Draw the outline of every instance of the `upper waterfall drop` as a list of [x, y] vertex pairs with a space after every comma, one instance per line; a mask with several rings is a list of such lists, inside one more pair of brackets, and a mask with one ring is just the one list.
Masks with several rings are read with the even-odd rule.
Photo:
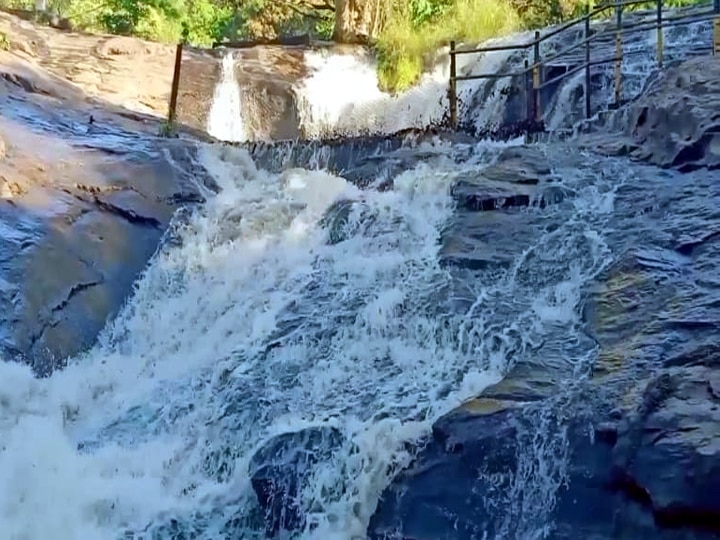
[[[302, 132], [308, 137], [320, 137], [338, 134], [351, 136], [366, 133], [390, 133], [413, 128], [422, 128], [443, 122], [448, 110], [449, 53], [446, 48], [438, 52], [439, 59], [433, 68], [425, 73], [417, 84], [404, 92], [393, 94], [381, 90], [377, 74], [377, 63], [368, 50], [339, 53], [312, 50], [305, 53], [305, 63], [310, 73], [296, 90]], [[500, 124], [503, 119], [503, 91], [509, 84], [509, 78], [478, 80], [465, 83], [459, 88], [459, 96], [466, 109], [473, 108], [473, 123], [479, 130]], [[458, 71], [463, 74], [493, 73], [503, 70], [505, 65], [514, 59], [513, 51], [495, 51], [482, 55], [458, 56]], [[484, 95], [483, 105], [475, 107], [471, 104], [476, 93]], [[518, 37], [491, 40], [492, 44], [509, 42]]]
[[207, 127], [208, 133], [217, 139], [230, 142], [241, 142], [248, 139], [243, 119], [242, 105], [239, 87], [235, 75], [235, 59], [232, 52], [227, 52], [223, 58], [221, 66], [221, 76], [215, 90], [208, 118]]
[[[450, 61], [448, 48], [438, 49], [432, 65], [411, 89], [394, 94], [383, 91], [378, 78], [376, 59], [370, 50], [362, 47], [316, 46], [309, 48], [275, 47], [268, 49], [263, 46], [225, 55], [207, 124], [208, 133], [224, 141], [240, 142], [249, 140], [308, 139], [390, 133], [442, 124], [447, 119]], [[482, 42], [479, 46], [502, 48], [480, 53], [461, 53], [456, 56], [457, 75], [461, 77], [496, 74], [500, 76], [458, 81], [459, 120], [464, 128], [482, 135], [527, 120], [531, 90], [524, 62], [531, 62], [533, 32], [522, 32]], [[584, 97], [588, 92], [585, 72], [577, 67], [584, 56], [572, 53], [557, 55], [582, 41], [583, 29], [560, 33], [540, 42], [539, 53], [541, 59], [554, 59], [543, 76], [539, 114], [548, 130], [561, 130], [580, 126], [586, 115]], [[649, 77], [656, 71], [655, 29], [627, 34], [622, 43], [624, 57], [620, 96], [623, 102], [639, 95]], [[711, 26], [707, 20], [665, 29], [664, 59], [669, 62], [682, 58], [710, 42]], [[591, 116], [612, 106], [615, 101], [615, 65], [603, 64], [592, 67], [590, 75]], [[612, 58], [616, 49], [614, 34], [607, 21], [593, 22], [600, 37], [593, 42], [591, 59]], [[242, 92], [235, 73], [238, 63], [242, 63]], [[475, 47], [472, 43], [465, 43], [459, 49]], [[642, 15], [628, 14], [641, 22]]]

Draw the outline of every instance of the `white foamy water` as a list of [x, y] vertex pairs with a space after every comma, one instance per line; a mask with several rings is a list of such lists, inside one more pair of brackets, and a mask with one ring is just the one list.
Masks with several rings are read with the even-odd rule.
[[[326, 51], [306, 51], [305, 62], [311, 73], [298, 89], [301, 126], [308, 137], [326, 136], [333, 133], [358, 134], [369, 132], [394, 132], [410, 128], [420, 128], [442, 121], [448, 110], [448, 96], [449, 64], [447, 48], [438, 54], [446, 59], [431, 72], [424, 74], [418, 84], [404, 92], [395, 95], [380, 91], [376, 63], [370, 52], [343, 54]], [[508, 79], [495, 81], [480, 80], [458, 83], [458, 94], [461, 101], [469, 103], [472, 95], [487, 84], [497, 88], [479, 108], [473, 110], [473, 122], [480, 128], [497, 124], [503, 113], [502, 105], [505, 99], [500, 90], [507, 87]], [[458, 55], [458, 75], [498, 73], [513, 51], [501, 51], [477, 55]], [[488, 41], [488, 45], [504, 44], [523, 37], [522, 36]]]
[[[301, 126], [307, 137], [374, 132], [390, 133], [410, 128], [422, 128], [442, 121], [448, 112], [449, 57], [447, 48], [437, 52], [441, 60], [432, 71], [423, 75], [419, 83], [408, 91], [393, 95], [379, 90], [375, 61], [370, 52], [346, 54], [320, 50], [306, 52], [304, 59], [311, 75], [297, 88]], [[459, 117], [478, 131], [496, 128], [508, 119], [507, 101], [511, 78], [458, 81]], [[621, 99], [631, 99], [641, 91], [647, 78], [656, 68], [656, 33], [654, 29], [631, 34], [624, 37], [623, 85]], [[562, 80], [550, 102], [542, 104], [542, 114], [550, 130], [569, 127], [583, 119], [585, 83], [584, 70]], [[508, 72], [519, 73], [523, 68], [523, 59], [530, 60], [531, 48], [524, 51], [498, 51], [457, 56], [457, 74], [462, 76]], [[687, 57], [695, 49], [707, 46], [711, 41], [710, 23], [706, 21], [665, 29], [665, 61]], [[593, 83], [591, 105], [593, 112], [605, 110], [614, 102], [614, 75], [612, 62], [592, 67]], [[561, 34], [541, 44], [541, 56], [547, 56], [568, 47], [582, 37]], [[615, 54], [614, 36], [610, 30], [605, 43], [594, 43], [591, 53], [591, 60], [612, 58]], [[492, 46], [525, 43], [533, 40], [530, 32], [485, 41], [482, 46]]]
[[241, 98], [238, 82], [235, 75], [235, 60], [232, 52], [227, 52], [223, 58], [221, 66], [221, 76], [215, 90], [207, 122], [207, 129], [208, 133], [219, 140], [231, 142], [239, 142], [247, 140], [247, 134], [244, 125]]
[[[361, 191], [328, 172], [293, 169], [276, 176], [257, 169], [245, 151], [229, 147], [207, 147], [203, 159], [223, 190], [177, 230], [177, 241], [161, 250], [138, 285], [135, 296], [94, 349], [48, 379], [35, 380], [24, 366], [0, 363], [0, 538], [11, 540], [113, 540], [132, 530], [131, 538], [168, 537], [171, 520], [194, 539], [262, 537], [252, 517], [257, 503], [248, 481], [247, 462], [257, 448], [273, 434], [319, 425], [335, 425], [349, 441], [333, 460], [321, 466], [303, 495], [303, 506], [311, 510], [303, 537], [321, 540], [362, 538], [380, 492], [388, 483], [388, 465], [406, 463], [409, 457], [402, 443], [426, 434], [435, 418], [498, 379], [509, 363], [530, 354], [555, 329], [560, 339], [543, 353], [545, 360], [570, 361], [577, 319], [581, 285], [601, 268], [608, 254], [600, 233], [604, 218], [613, 209], [610, 190], [617, 177], [578, 179], [579, 198], [546, 214], [555, 226], [537, 235], [506, 272], [467, 281], [440, 264], [441, 235], [455, 215], [448, 189], [454, 176], [493, 156], [493, 144], [464, 165], [442, 155], [396, 178], [394, 192]], [[318, 226], [322, 215], [338, 200], [352, 200], [344, 226], [332, 225], [343, 240], [328, 244], [328, 229]]]

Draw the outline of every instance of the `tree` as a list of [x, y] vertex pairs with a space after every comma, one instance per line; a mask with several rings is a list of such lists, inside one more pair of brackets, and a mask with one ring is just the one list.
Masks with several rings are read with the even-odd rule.
[[332, 37], [335, 41], [343, 43], [366, 43], [378, 34], [388, 6], [393, 0], [235, 0], [218, 0], [236, 9], [244, 29], [239, 32], [249, 38], [274, 38], [294, 30], [301, 31], [322, 26], [332, 30]]
[[335, 0], [335, 24], [333, 36], [335, 41], [343, 43], [367, 43], [378, 35], [386, 18], [388, 9], [392, 6], [392, 0]]

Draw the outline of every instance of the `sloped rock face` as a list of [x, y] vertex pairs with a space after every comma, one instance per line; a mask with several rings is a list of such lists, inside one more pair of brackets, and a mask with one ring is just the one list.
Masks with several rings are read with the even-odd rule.
[[677, 63], [651, 78], [641, 96], [621, 110], [604, 115], [599, 125], [590, 128], [599, 132], [581, 138], [580, 144], [609, 155], [624, 155], [665, 168], [671, 168], [686, 172], [702, 168], [715, 169], [720, 167], [720, 85], [720, 60], [713, 56], [705, 56]]
[[[13, 359], [29, 363], [38, 375], [45, 375], [64, 365], [64, 361], [92, 345], [100, 331], [118, 311], [132, 290], [132, 286], [156, 250], [177, 209], [182, 206], [199, 202], [213, 185], [207, 174], [197, 163], [195, 145], [186, 141], [130, 137], [105, 125], [96, 137], [83, 137], [81, 153], [77, 150], [71, 134], [55, 148], [56, 134], [30, 130], [11, 121], [15, 136], [0, 167], [2, 195], [0, 206], [0, 352], [4, 359]], [[34, 109], [39, 121], [43, 113]]]

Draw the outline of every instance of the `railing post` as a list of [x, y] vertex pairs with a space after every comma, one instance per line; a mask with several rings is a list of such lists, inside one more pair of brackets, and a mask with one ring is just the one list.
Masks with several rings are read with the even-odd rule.
[[657, 55], [658, 67], [661, 68], [663, 67], [663, 57], [664, 53], [663, 49], [664, 45], [663, 24], [663, 0], [657, 0]]
[[540, 123], [542, 113], [541, 106], [540, 86], [541, 84], [540, 59], [540, 32], [535, 30], [534, 50], [533, 67], [532, 71], [533, 83], [533, 120]]
[[182, 59], [183, 43], [182, 41], [177, 44], [176, 49], [175, 61], [170, 100], [168, 114], [167, 125], [168, 131], [172, 128], [175, 122], [176, 116], [176, 111], [180, 78]]
[[621, 100], [622, 80], [622, 58], [623, 54], [622, 33], [622, 4], [616, 4], [616, 51], [615, 74], [615, 104], [619, 105]]
[[713, 55], [717, 55], [720, 54], [720, 0], [714, 0], [713, 5], [715, 16], [713, 22]]
[[591, 98], [590, 94], [591, 90], [590, 50], [590, 6], [588, 2], [585, 11], [585, 31], [584, 33], [586, 42], [585, 43], [585, 116], [587, 120], [591, 115]]
[[457, 130], [458, 122], [457, 90], [456, 71], [456, 56], [455, 52], [456, 48], [456, 44], [453, 39], [450, 43], [450, 69], [449, 92], [450, 126], [453, 130]]
[[533, 116], [533, 108], [531, 96], [532, 96], [531, 88], [532, 84], [532, 78], [530, 72], [529, 62], [527, 58], [524, 60], [523, 83], [523, 97], [525, 105], [526, 110], [525, 117], [528, 121], [532, 120]]

